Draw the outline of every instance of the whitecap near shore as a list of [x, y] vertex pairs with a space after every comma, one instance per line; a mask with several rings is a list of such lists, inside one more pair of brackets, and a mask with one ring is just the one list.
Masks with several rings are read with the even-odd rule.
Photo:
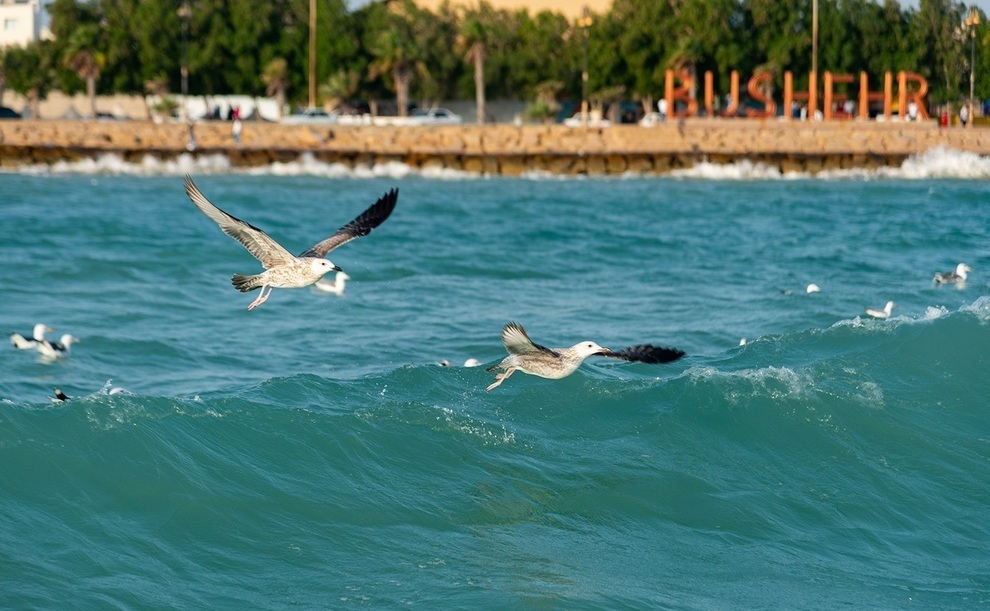
[[[321, 176], [331, 178], [404, 178], [412, 176], [454, 180], [480, 176], [476, 173], [435, 165], [419, 168], [396, 161], [374, 164], [351, 164], [323, 162], [311, 153], [305, 151], [293, 162], [275, 162], [261, 166], [235, 166], [227, 155], [215, 153], [203, 154], [183, 153], [173, 158], [146, 155], [138, 162], [127, 161], [118, 153], [103, 153], [92, 158], [69, 162], [61, 161], [51, 164], [32, 164], [0, 169], [0, 173], [49, 174], [93, 174], [114, 175], [181, 176], [185, 174], [236, 174], [284, 176]], [[858, 179], [862, 180], [881, 179], [921, 180], [930, 179], [957, 179], [974, 180], [990, 178], [990, 156], [939, 147], [921, 154], [909, 156], [900, 167], [884, 167], [873, 169], [828, 170], [816, 173], [806, 172], [783, 172], [772, 164], [745, 159], [729, 164], [702, 162], [692, 167], [655, 175], [682, 178], [725, 181], [821, 179], [826, 180]], [[553, 174], [545, 170], [534, 169], [524, 173], [523, 177], [535, 180], [580, 178], [618, 179], [654, 174], [634, 172], [613, 175]]]

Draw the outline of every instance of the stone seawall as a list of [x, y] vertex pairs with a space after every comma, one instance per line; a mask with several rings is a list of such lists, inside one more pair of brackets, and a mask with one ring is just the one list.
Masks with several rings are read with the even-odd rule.
[[256, 166], [297, 160], [304, 153], [326, 162], [358, 167], [397, 161], [418, 168], [444, 168], [490, 174], [516, 175], [533, 170], [561, 174], [661, 173], [707, 161], [721, 165], [747, 159], [786, 171], [815, 172], [832, 169], [898, 166], [909, 156], [940, 148], [990, 155], [990, 128], [939, 128], [935, 122], [918, 123], [841, 121], [823, 122], [789, 122], [774, 120], [675, 119], [655, 128], [626, 125], [597, 128], [566, 127], [561, 125], [365, 126], [295, 126], [245, 121], [240, 146], [234, 143], [229, 122], [209, 122], [194, 124], [195, 150], [188, 151], [189, 130], [182, 124], [160, 124], [144, 121], [102, 122], [68, 121], [0, 121], [0, 167], [76, 161], [113, 153], [128, 161], [139, 162], [148, 155], [168, 160], [183, 155], [226, 155], [233, 166]]

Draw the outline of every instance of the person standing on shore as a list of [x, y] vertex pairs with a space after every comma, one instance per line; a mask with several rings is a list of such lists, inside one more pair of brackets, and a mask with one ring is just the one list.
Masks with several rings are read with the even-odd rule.
[[968, 105], [963, 104], [961, 107], [959, 113], [959, 117], [962, 127], [966, 127], [969, 119], [969, 112]]
[[232, 134], [235, 144], [239, 146], [241, 142], [242, 123], [240, 115], [240, 110], [238, 106], [233, 109], [233, 117]]
[[657, 103], [659, 118], [661, 122], [665, 122], [667, 114], [668, 108], [668, 104], [667, 99], [663, 96]]

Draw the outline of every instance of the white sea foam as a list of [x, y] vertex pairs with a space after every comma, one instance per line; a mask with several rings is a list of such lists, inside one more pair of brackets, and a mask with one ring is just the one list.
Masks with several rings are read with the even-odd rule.
[[[704, 367], [693, 367], [684, 372], [694, 381], [718, 379], [730, 382], [730, 388], [724, 389], [725, 397], [730, 403], [737, 403], [746, 396], [750, 396], [753, 391], [758, 391], [774, 399], [792, 398], [804, 396], [815, 388], [813, 376], [807, 372], [798, 372], [787, 367], [777, 367], [773, 366], [735, 371], [722, 371], [710, 366]], [[745, 388], [736, 384], [745, 384]]]
[[[446, 180], [457, 180], [481, 176], [475, 173], [435, 166], [420, 169], [395, 161], [372, 165], [362, 164], [352, 167], [345, 164], [320, 161], [310, 153], [302, 153], [296, 161], [274, 162], [265, 166], [235, 168], [224, 154], [196, 155], [185, 153], [171, 159], [163, 159], [147, 154], [139, 162], [128, 162], [116, 153], [105, 153], [94, 158], [68, 162], [62, 161], [52, 164], [32, 164], [1, 171], [35, 174], [181, 175], [186, 174], [235, 173], [286, 176], [304, 175], [334, 178], [403, 178], [415, 176]], [[986, 156], [940, 147], [909, 158], [898, 168], [830, 170], [814, 174], [806, 172], [782, 172], [772, 165], [744, 160], [728, 164], [700, 163], [693, 167], [672, 171], [669, 177], [735, 181], [739, 180], [856, 179], [867, 180], [881, 178], [914, 180], [940, 178], [979, 179], [990, 178], [990, 155]], [[528, 170], [522, 177], [535, 180], [574, 179], [574, 176], [555, 175], [544, 170]], [[606, 178], [629, 178], [643, 175], [633, 172], [627, 172], [619, 176], [610, 176]]]
[[962, 306], [959, 311], [969, 312], [977, 316], [981, 321], [985, 322], [990, 321], [990, 296], [981, 296], [976, 301], [971, 304]]
[[749, 180], [790, 179], [807, 177], [811, 174], [799, 173], [783, 173], [777, 168], [763, 163], [746, 160], [742, 160], [737, 162], [728, 164], [717, 164], [709, 162], [703, 162], [689, 168], [672, 171], [669, 175], [680, 178], [695, 178], [709, 180]]

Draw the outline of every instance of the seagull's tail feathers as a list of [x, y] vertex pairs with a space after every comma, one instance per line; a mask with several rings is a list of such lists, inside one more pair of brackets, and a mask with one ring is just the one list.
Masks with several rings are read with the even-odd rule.
[[493, 365], [486, 368], [485, 371], [492, 372], [490, 371], [504, 370], [507, 368], [504, 358], [503, 360]]
[[36, 347], [34, 342], [25, 338], [21, 335], [17, 333], [13, 333], [10, 337], [13, 346], [18, 349], [31, 349]]
[[247, 276], [238, 274], [234, 274], [231, 280], [234, 287], [241, 292], [248, 292], [262, 287], [263, 281], [260, 274]]

